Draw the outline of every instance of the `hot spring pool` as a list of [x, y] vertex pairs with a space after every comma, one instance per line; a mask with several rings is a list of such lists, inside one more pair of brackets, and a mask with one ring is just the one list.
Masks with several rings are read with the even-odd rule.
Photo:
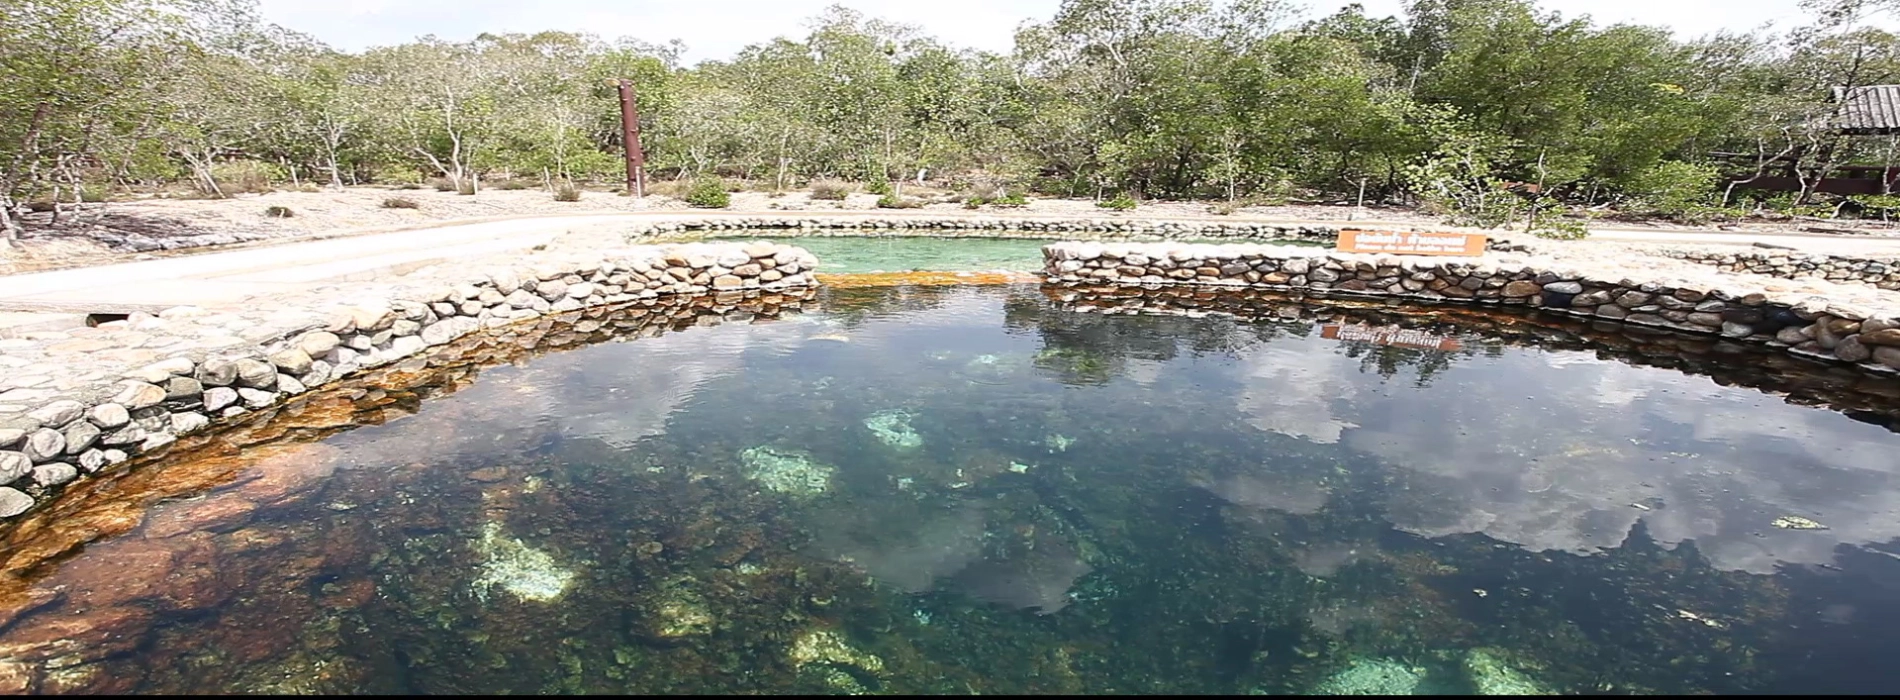
[[67, 518], [115, 534], [5, 584], [16, 613], [0, 631], [7, 672], [44, 691], [452, 693], [715, 693], [1872, 692], [1900, 688], [1888, 657], [1900, 639], [1900, 494], [1891, 406], [1809, 407], [1838, 385], [1746, 369], [1751, 358], [1622, 340], [1526, 315], [1492, 323], [1285, 299], [1253, 299], [1252, 317], [1089, 313], [1094, 300], [1029, 286], [829, 289], [804, 314], [770, 318], [734, 312], [656, 325], [642, 306], [475, 342], [480, 373], [403, 367], [377, 381], [346, 384], [196, 453], [140, 471], [115, 488], [167, 496], [158, 505], [114, 506], [105, 496]]

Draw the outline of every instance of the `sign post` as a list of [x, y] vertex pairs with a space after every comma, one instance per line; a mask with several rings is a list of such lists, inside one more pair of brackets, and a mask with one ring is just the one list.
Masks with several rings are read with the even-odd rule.
[[1444, 232], [1401, 232], [1342, 229], [1334, 248], [1340, 252], [1357, 253], [1384, 253], [1418, 255], [1479, 256], [1484, 254], [1488, 237], [1483, 234]]
[[622, 78], [612, 82], [617, 86], [620, 100], [623, 136], [625, 151], [627, 187], [628, 194], [638, 199], [644, 196], [643, 150], [640, 140], [637, 106], [633, 85], [630, 79]]

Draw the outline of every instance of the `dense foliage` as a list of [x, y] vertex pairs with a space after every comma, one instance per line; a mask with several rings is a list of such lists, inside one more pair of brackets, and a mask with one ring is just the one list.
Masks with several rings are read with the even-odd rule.
[[1690, 40], [1653, 27], [1596, 24], [1543, 11], [1530, 0], [1410, 0], [1403, 17], [1371, 17], [1355, 6], [1305, 22], [1283, 0], [1066, 0], [1051, 20], [1022, 27], [1012, 53], [1000, 55], [949, 47], [919, 32], [835, 7], [813, 21], [809, 34], [750, 46], [727, 60], [682, 66], [678, 46], [555, 32], [415, 42], [348, 54], [256, 19], [250, 0], [11, 0], [0, 4], [0, 195], [9, 214], [34, 201], [98, 199], [104, 190], [187, 183], [208, 197], [273, 186], [444, 181], [443, 189], [472, 192], [497, 179], [531, 180], [552, 191], [573, 180], [613, 181], [620, 166], [617, 103], [610, 78], [631, 77], [638, 90], [651, 173], [688, 181], [721, 176], [781, 190], [822, 178], [866, 183], [865, 191], [899, 195], [904, 183], [924, 178], [971, 190], [1002, 187], [1069, 196], [1274, 201], [1317, 194], [1343, 200], [1420, 200], [1482, 225], [1507, 221], [1531, 208], [1602, 204], [1689, 218], [1737, 201], [1724, 182], [1750, 176], [1772, 156], [1794, 157], [1811, 174], [1854, 161], [1883, 162], [1895, 144], [1887, 139], [1840, 140], [1816, 125], [1827, 115], [1832, 87], [1900, 82], [1900, 36], [1855, 26], [1853, 14], [1882, 0], [1808, 0], [1815, 24], [1784, 33], [1722, 34]]

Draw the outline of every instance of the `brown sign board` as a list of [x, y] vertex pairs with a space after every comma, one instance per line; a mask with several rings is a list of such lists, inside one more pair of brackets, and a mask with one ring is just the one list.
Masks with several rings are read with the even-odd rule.
[[1375, 327], [1355, 325], [1326, 325], [1321, 328], [1322, 338], [1344, 341], [1368, 342], [1374, 344], [1432, 350], [1451, 351], [1461, 349], [1461, 343], [1457, 339], [1399, 327]]
[[1381, 253], [1419, 255], [1480, 256], [1485, 252], [1487, 237], [1483, 234], [1446, 232], [1404, 232], [1345, 229], [1340, 232], [1335, 250], [1352, 253]]

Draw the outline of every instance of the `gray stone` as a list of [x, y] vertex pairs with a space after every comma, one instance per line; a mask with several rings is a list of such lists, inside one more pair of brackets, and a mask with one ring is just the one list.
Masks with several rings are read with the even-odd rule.
[[596, 285], [586, 282], [570, 284], [566, 292], [567, 297], [579, 300], [584, 299], [596, 292]]
[[1570, 294], [1574, 295], [1583, 293], [1583, 287], [1580, 282], [1570, 281], [1559, 281], [1545, 284], [1543, 287], [1544, 291], [1563, 294]]
[[1870, 318], [1862, 322], [1861, 332], [1866, 333], [1897, 328], [1900, 328], [1900, 319], [1880, 319]]
[[524, 290], [518, 289], [506, 297], [505, 302], [510, 306], [517, 309], [523, 309], [532, 308], [535, 300], [539, 298], [532, 293]]
[[299, 348], [289, 348], [270, 355], [270, 360], [282, 373], [299, 374], [307, 372], [313, 359], [311, 355]]
[[427, 345], [434, 346], [445, 344], [454, 339], [457, 333], [453, 323], [445, 320], [427, 326], [421, 331], [420, 336]]
[[146, 439], [140, 444], [139, 451], [149, 453], [158, 450], [176, 442], [176, 436], [168, 432], [155, 432], [147, 435]]
[[568, 285], [558, 280], [541, 281], [536, 287], [535, 293], [550, 302], [554, 302], [565, 297], [568, 289]]
[[399, 337], [393, 339], [389, 349], [390, 354], [395, 357], [403, 357], [411, 355], [426, 349], [429, 345], [419, 336], [408, 335]]
[[210, 419], [206, 415], [194, 412], [182, 412], [170, 414], [171, 431], [179, 435], [188, 435], [196, 432], [209, 425]]
[[133, 411], [157, 405], [164, 401], [167, 394], [166, 390], [154, 385], [141, 382], [128, 380], [122, 383], [120, 392], [113, 398], [112, 402], [122, 405], [127, 409]]
[[1308, 273], [1310, 269], [1310, 260], [1303, 258], [1291, 258], [1284, 261], [1281, 265], [1281, 271], [1289, 275], [1303, 275]]
[[1750, 325], [1732, 322], [1723, 322], [1720, 326], [1720, 333], [1723, 337], [1734, 338], [1744, 338], [1753, 334], [1753, 330]]
[[299, 379], [305, 386], [313, 388], [320, 386], [328, 382], [332, 377], [332, 366], [327, 362], [319, 360], [313, 362], [309, 372]]
[[0, 487], [0, 517], [12, 517], [29, 511], [35, 504], [34, 500], [25, 493], [10, 487]]
[[276, 390], [290, 396], [300, 395], [305, 392], [307, 389], [300, 381], [293, 376], [286, 374], [280, 374], [277, 379]]
[[115, 429], [125, 425], [131, 421], [129, 412], [125, 406], [115, 403], [102, 403], [92, 408], [87, 414], [88, 420], [99, 427], [105, 429]]
[[0, 449], [11, 448], [15, 446], [23, 440], [27, 431], [20, 428], [12, 428], [0, 428]]
[[237, 384], [242, 387], [262, 389], [267, 389], [274, 386], [278, 374], [276, 368], [269, 363], [259, 360], [248, 358], [236, 360]]
[[79, 454], [91, 448], [102, 434], [100, 429], [89, 421], [79, 420], [72, 423], [65, 428], [62, 434], [65, 442], [65, 453], [71, 455]]
[[85, 409], [84, 405], [77, 401], [67, 400], [61, 400], [52, 402], [27, 413], [28, 417], [36, 421], [41, 425], [63, 425], [79, 417]]
[[145, 439], [147, 433], [144, 428], [136, 424], [132, 424], [118, 430], [105, 433], [99, 440], [101, 445], [115, 447], [139, 443]]
[[247, 408], [257, 409], [267, 407], [276, 401], [277, 395], [273, 392], [265, 390], [245, 387], [237, 390], [238, 395]]
[[54, 486], [63, 485], [72, 481], [78, 477], [78, 470], [72, 465], [62, 461], [34, 466], [32, 474], [33, 480], [42, 486]]
[[217, 387], [229, 386], [237, 380], [237, 366], [233, 361], [227, 358], [210, 358], [201, 363], [197, 369], [195, 376], [203, 385]]
[[1776, 333], [1776, 341], [1786, 344], [1793, 345], [1808, 341], [1807, 337], [1800, 327], [1792, 326], [1782, 328]]
[[204, 395], [204, 406], [205, 410], [214, 412], [230, 406], [239, 400], [239, 396], [235, 390], [225, 387], [218, 387], [205, 390]]
[[367, 352], [373, 350], [375, 346], [375, 342], [370, 335], [359, 334], [353, 335], [346, 339], [345, 344], [348, 348], [361, 352]]
[[1872, 354], [1872, 359], [1889, 368], [1900, 370], [1900, 347], [1874, 347]]
[[198, 400], [204, 390], [203, 384], [197, 380], [190, 377], [173, 377], [165, 386], [167, 400], [186, 402]]
[[83, 453], [78, 456], [78, 466], [88, 473], [96, 472], [106, 464], [104, 451], [97, 449], [92, 449]]
[[1714, 313], [1699, 312], [1687, 314], [1686, 318], [1687, 322], [1700, 326], [1712, 328], [1718, 328], [1722, 326], [1724, 322], [1720, 314]]
[[1841, 361], [1857, 363], [1869, 359], [1872, 355], [1872, 350], [1860, 341], [1860, 335], [1855, 335], [1842, 339], [1834, 349], [1835, 357]]
[[151, 364], [142, 369], [151, 370], [179, 376], [190, 375], [196, 366], [189, 358], [175, 357]]
[[405, 319], [394, 322], [389, 332], [394, 336], [401, 337], [413, 336], [420, 332], [421, 326], [419, 322], [412, 320]]
[[11, 483], [30, 473], [32, 466], [32, 461], [23, 453], [11, 451], [0, 451], [0, 484]]

